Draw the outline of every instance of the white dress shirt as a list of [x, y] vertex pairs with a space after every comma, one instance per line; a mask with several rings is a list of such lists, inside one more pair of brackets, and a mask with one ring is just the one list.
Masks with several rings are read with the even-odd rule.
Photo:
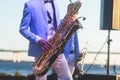
[[[51, 23], [48, 24], [48, 39], [47, 37], [48, 40], [52, 38], [54, 36], [55, 32], [55, 28], [53, 24], [53, 11], [52, 4], [49, 2], [43, 4], [45, 5], [47, 10], [49, 13], [52, 20]], [[49, 16], [48, 19], [49, 21]]]

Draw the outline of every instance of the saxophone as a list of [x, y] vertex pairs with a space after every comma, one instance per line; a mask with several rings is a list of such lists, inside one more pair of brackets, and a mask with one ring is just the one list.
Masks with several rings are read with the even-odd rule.
[[[47, 73], [47, 72], [58, 56], [63, 53], [64, 48], [70, 38], [74, 32], [82, 26], [76, 17], [76, 15], [78, 12], [78, 11], [81, 6], [81, 4], [80, 0], [75, 1], [74, 3], [72, 2], [68, 5], [67, 12], [65, 16], [61, 22], [58, 26], [58, 28], [55, 34], [52, 39], [53, 40], [48, 41], [52, 44], [53, 48], [47, 51], [45, 51], [41, 52], [38, 58], [33, 64], [33, 71], [34, 75], [41, 76]], [[68, 24], [68, 21], [72, 18], [74, 17], [76, 19], [72, 22]]]

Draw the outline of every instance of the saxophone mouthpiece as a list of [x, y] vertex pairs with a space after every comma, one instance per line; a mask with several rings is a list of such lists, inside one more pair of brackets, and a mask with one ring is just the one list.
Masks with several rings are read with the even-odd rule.
[[86, 17], [78, 17], [78, 19], [82, 18], [83, 21], [86, 20]]

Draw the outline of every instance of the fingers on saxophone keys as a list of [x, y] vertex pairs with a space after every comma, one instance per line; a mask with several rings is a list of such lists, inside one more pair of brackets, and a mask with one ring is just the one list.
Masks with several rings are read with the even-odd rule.
[[43, 50], [46, 51], [44, 50], [49, 50], [53, 48], [53, 46], [49, 43], [48, 42], [44, 43], [44, 45], [42, 47]]
[[50, 49], [45, 46], [43, 46], [42, 50], [43, 48], [43, 51], [49, 50]]
[[48, 49], [49, 49], [53, 48], [52, 44], [51, 44], [47, 42], [46, 42]]

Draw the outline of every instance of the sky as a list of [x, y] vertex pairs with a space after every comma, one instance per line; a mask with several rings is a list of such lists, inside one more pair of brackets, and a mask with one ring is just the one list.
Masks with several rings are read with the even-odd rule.
[[[29, 0], [2, 0], [0, 3], [0, 37], [0, 49], [20, 50], [27, 50], [28, 48], [28, 40], [25, 39], [19, 32], [20, 21], [21, 21], [24, 4], [24, 3]], [[103, 51], [107, 51], [107, 42], [105, 42], [108, 35], [108, 31], [106, 30], [100, 30], [100, 5], [101, 0], [81, 0], [82, 4], [81, 8], [80, 8], [78, 16], [82, 16], [86, 17], [86, 20], [84, 21], [80, 20], [81, 24], [83, 25], [83, 29], [79, 29], [78, 31], [79, 37], [79, 41], [80, 49], [84, 48], [84, 46], [86, 42], [88, 43], [87, 45], [88, 51], [99, 51], [104, 42], [106, 43], [104, 47], [103, 46]], [[110, 36], [112, 40], [111, 44], [110, 45], [110, 50], [116, 52], [120, 52], [120, 32], [118, 31], [111, 31], [111, 35]], [[63, 18], [66, 12], [67, 6], [69, 2], [69, 0], [57, 0], [60, 11], [61, 18]], [[74, 1], [76, 0], [72, 0]]]

